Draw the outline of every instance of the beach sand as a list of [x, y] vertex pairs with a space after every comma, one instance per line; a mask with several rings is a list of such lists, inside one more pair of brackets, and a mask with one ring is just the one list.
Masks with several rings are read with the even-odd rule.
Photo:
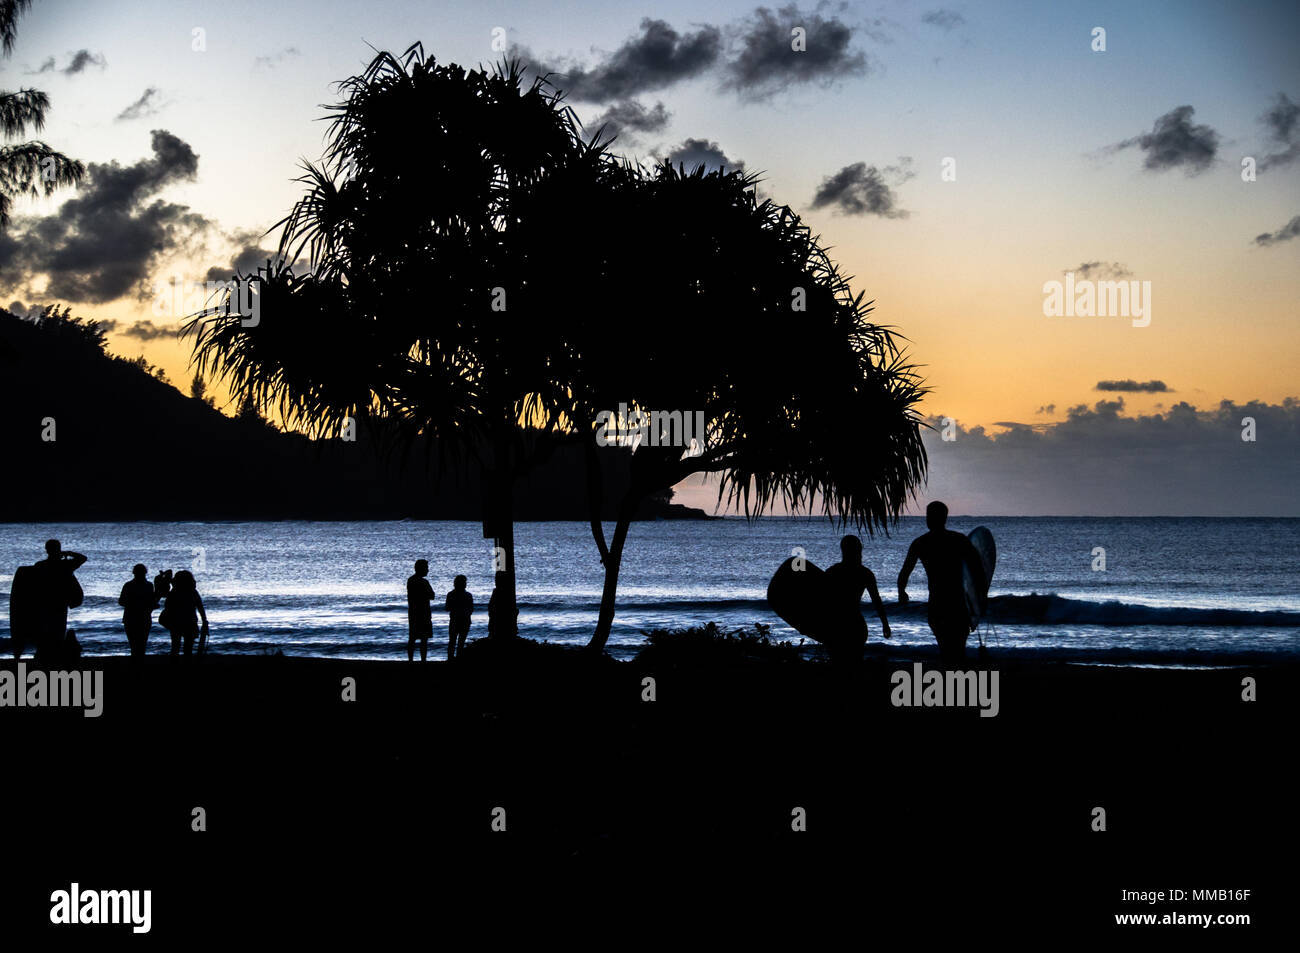
[[[1014, 910], [1023, 918], [1105, 914], [1119, 890], [1168, 881], [1218, 883], [1295, 834], [1288, 776], [1300, 667], [1290, 664], [1238, 669], [1129, 669], [1036, 662], [1000, 661], [997, 717], [980, 717], [978, 709], [895, 707], [890, 679], [913, 662], [877, 656], [849, 675], [817, 663], [647, 667], [532, 645], [502, 653], [483, 643], [455, 665], [219, 655], [185, 663], [154, 656], [138, 669], [122, 658], [82, 659], [81, 668], [104, 671], [103, 716], [86, 719], [79, 710], [1, 709], [11, 794], [21, 805], [11, 839], [36, 861], [53, 849], [56, 868], [121, 881], [127, 867], [163, 892], [162, 917], [209, 916], [213, 891], [235, 881], [254, 896], [328, 898], [346, 881], [356, 903], [386, 905], [409, 887], [424, 895], [445, 881], [452, 893], [465, 876], [537, 876], [530, 890], [558, 889], [556, 871], [642, 870], [688, 882], [716, 869], [712, 883], [759, 889], [849, 891], [874, 910], [930, 909], [937, 902]], [[1242, 701], [1242, 678], [1257, 678], [1258, 701]], [[1091, 829], [1098, 806], [1106, 808], [1106, 832]], [[206, 832], [192, 831], [195, 807], [205, 811]], [[491, 829], [497, 808], [505, 809], [505, 832]], [[647, 677], [654, 678], [655, 701], [643, 701]], [[344, 701], [346, 679], [355, 679], [355, 701]], [[801, 808], [807, 830], [792, 830]]]

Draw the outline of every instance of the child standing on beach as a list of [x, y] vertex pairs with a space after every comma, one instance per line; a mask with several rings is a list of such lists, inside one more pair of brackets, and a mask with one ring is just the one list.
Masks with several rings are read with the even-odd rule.
[[447, 652], [448, 662], [463, 651], [470, 625], [474, 604], [472, 596], [467, 590], [467, 578], [463, 575], [457, 575], [454, 580], [454, 588], [446, 595], [445, 606], [449, 616], [449, 636]]

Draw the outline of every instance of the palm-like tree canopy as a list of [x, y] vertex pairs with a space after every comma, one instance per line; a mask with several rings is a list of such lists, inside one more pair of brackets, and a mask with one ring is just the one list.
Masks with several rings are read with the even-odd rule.
[[16, 31], [17, 21], [21, 13], [30, 8], [32, 0], [0, 0], [0, 42], [4, 55], [10, 54], [16, 38]]
[[[10, 223], [14, 200], [21, 196], [37, 197], [51, 194], [58, 188], [77, 184], [86, 174], [82, 162], [72, 160], [40, 141], [12, 142], [28, 134], [29, 129], [38, 133], [43, 127], [50, 100], [44, 92], [33, 89], [21, 89], [16, 92], [0, 91], [0, 160], [0, 229]], [[17, 19], [29, 7], [31, 0], [0, 0], [0, 47], [6, 56], [11, 52], [16, 36]]]
[[536, 220], [538, 195], [564, 192], [550, 181], [567, 182], [600, 168], [600, 150], [581, 142], [571, 113], [541, 80], [524, 86], [521, 66], [506, 64], [485, 72], [439, 65], [415, 45], [400, 59], [381, 52], [363, 73], [341, 84], [346, 99], [334, 108], [325, 161], [306, 167], [307, 194], [284, 220], [278, 261], [259, 280], [262, 297], [258, 327], [245, 327], [219, 303], [190, 322], [200, 369], [229, 378], [236, 389], [278, 406], [287, 422], [324, 432], [361, 408], [383, 408], [416, 432], [469, 443], [488, 429], [516, 429], [521, 417], [541, 426], [553, 425], [562, 387], [548, 359], [548, 329], [538, 319], [534, 272], [558, 267], [550, 246], [535, 241], [546, 228]]
[[575, 310], [564, 339], [583, 343], [569, 378], [578, 382], [572, 416], [581, 421], [625, 401], [631, 409], [703, 412], [709, 430], [703, 455], [683, 458], [681, 448], [638, 448], [633, 462], [647, 489], [665, 488], [698, 471], [720, 472], [720, 495], [757, 515], [779, 502], [794, 510], [813, 507], [870, 531], [892, 523], [924, 477], [926, 461], [916, 406], [925, 390], [890, 329], [868, 322], [871, 309], [792, 209], [755, 198], [756, 175], [698, 169], [690, 173], [667, 164], [629, 171], [630, 186], [618, 189], [619, 202], [605, 209], [606, 220], [622, 223], [603, 275], [605, 309], [601, 312]]

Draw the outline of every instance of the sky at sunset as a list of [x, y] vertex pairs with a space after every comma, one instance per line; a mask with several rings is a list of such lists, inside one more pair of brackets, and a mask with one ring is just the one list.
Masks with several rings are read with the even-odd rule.
[[[0, 64], [0, 88], [36, 86], [52, 98], [44, 142], [94, 167], [87, 183], [39, 202], [22, 200], [0, 245], [0, 294], [5, 305], [69, 304], [75, 314], [115, 322], [111, 351], [148, 357], [184, 389], [189, 348], [171, 337], [178, 318], [153, 314], [153, 283], [250, 266], [276, 239], [261, 236], [300, 196], [298, 161], [319, 159], [334, 83], [360, 71], [378, 48], [400, 52], [418, 39], [435, 59], [470, 66], [494, 62], [493, 29], [503, 30], [510, 52], [553, 73], [585, 124], [621, 124], [616, 149], [630, 155], [732, 164], [763, 173], [761, 192], [801, 213], [875, 307], [874, 319], [903, 333], [932, 390], [921, 409], [954, 439], [930, 438], [931, 485], [957, 512], [1299, 514], [1293, 488], [1300, 471], [1300, 360], [1300, 7], [1293, 3], [849, 3], [760, 8], [751, 3], [534, 3], [317, 0], [311, 3], [39, 1], [21, 18], [14, 53]], [[1044, 284], [1075, 279], [1134, 281], [1150, 289], [1150, 323], [1139, 327], [1127, 316], [1045, 316]], [[806, 52], [776, 56], [796, 25], [807, 29]], [[81, 193], [104, 201], [61, 218], [62, 205]], [[692, 484], [677, 499], [712, 505], [712, 491]], [[1258, 419], [1257, 441], [1240, 439], [1242, 416]], [[105, 170], [111, 162], [138, 173], [128, 186]], [[114, 239], [124, 225], [137, 241]]]

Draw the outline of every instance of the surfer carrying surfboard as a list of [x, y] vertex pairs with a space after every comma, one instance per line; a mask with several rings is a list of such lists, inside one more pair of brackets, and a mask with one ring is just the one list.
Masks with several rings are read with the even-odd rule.
[[861, 612], [860, 603], [864, 591], [868, 593], [881, 623], [883, 637], [890, 638], [891, 631], [879, 593], [875, 575], [862, 562], [863, 544], [857, 535], [845, 535], [841, 541], [842, 560], [825, 570], [825, 590], [827, 605], [828, 630], [834, 633], [833, 639], [827, 643], [833, 661], [861, 661], [864, 647], [868, 637], [868, 625]]
[[899, 603], [904, 606], [908, 601], [906, 586], [918, 559], [925, 568], [929, 593], [928, 622], [937, 641], [945, 668], [959, 667], [965, 657], [966, 640], [971, 628], [971, 616], [968, 610], [963, 577], [963, 567], [967, 569], [983, 592], [987, 592], [988, 582], [980, 555], [966, 535], [945, 528], [949, 510], [943, 502], [933, 501], [926, 508], [926, 519], [929, 530], [911, 543], [898, 578]]

